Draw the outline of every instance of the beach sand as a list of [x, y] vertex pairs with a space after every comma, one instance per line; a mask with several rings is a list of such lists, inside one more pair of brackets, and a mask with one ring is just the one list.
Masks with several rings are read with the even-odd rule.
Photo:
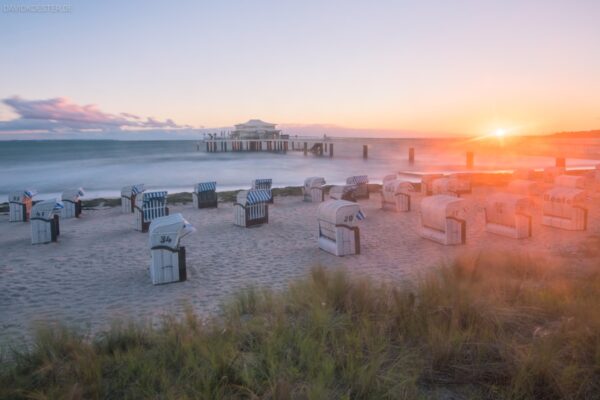
[[496, 189], [480, 185], [469, 195], [464, 196], [468, 203], [467, 245], [448, 247], [423, 239], [418, 235], [420, 194], [415, 197], [413, 212], [401, 213], [380, 210], [380, 194], [372, 194], [371, 199], [358, 202], [368, 217], [360, 223], [362, 253], [356, 256], [336, 257], [318, 249], [316, 211], [318, 204], [303, 202], [301, 196], [276, 197], [274, 205], [270, 206], [270, 224], [250, 229], [233, 226], [232, 203], [220, 203], [218, 209], [193, 209], [191, 205], [169, 205], [171, 213], [181, 212], [199, 231], [181, 240], [187, 251], [188, 278], [186, 282], [157, 286], [151, 284], [148, 269], [150, 258], [147, 235], [134, 230], [133, 215], [121, 214], [119, 207], [89, 210], [79, 219], [61, 220], [61, 234], [57, 243], [34, 246], [30, 244], [30, 225], [26, 223], [9, 223], [7, 215], [0, 215], [0, 344], [25, 342], [38, 322], [59, 321], [91, 333], [106, 328], [115, 320], [132, 318], [152, 322], [159, 321], [161, 315], [181, 315], [188, 306], [201, 315], [218, 312], [220, 303], [233, 293], [250, 285], [281, 289], [291, 279], [303, 276], [312, 266], [343, 267], [355, 274], [402, 282], [411, 282], [417, 276], [465, 251], [476, 252], [495, 249], [529, 253], [535, 257], [542, 255], [551, 260], [568, 259], [574, 267], [584, 267], [595, 253], [588, 250], [590, 245], [597, 246], [600, 233], [600, 196], [596, 193], [589, 199], [590, 211], [589, 229], [585, 232], [570, 232], [541, 226], [539, 200], [534, 219], [532, 239], [516, 240], [484, 232], [483, 198]]

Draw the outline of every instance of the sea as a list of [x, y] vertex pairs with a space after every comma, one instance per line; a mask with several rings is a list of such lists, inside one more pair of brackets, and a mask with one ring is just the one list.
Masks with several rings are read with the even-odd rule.
[[[52, 140], [0, 141], [0, 202], [6, 202], [8, 193], [15, 190], [32, 189], [37, 191], [39, 199], [58, 197], [63, 190], [82, 187], [85, 191], [87, 199], [101, 197], [120, 197], [120, 187], [144, 182], [147, 189], [167, 190], [171, 193], [191, 191], [195, 183], [206, 181], [217, 181], [219, 191], [248, 188], [255, 178], [272, 178], [274, 187], [301, 186], [305, 178], [311, 176], [324, 176], [328, 184], [342, 184], [350, 175], [368, 175], [371, 182], [380, 182], [384, 176], [393, 173], [402, 173], [407, 179], [418, 181], [420, 173], [466, 171], [466, 151], [474, 151], [474, 171], [509, 171], [519, 168], [543, 168], [555, 164], [554, 151], [569, 149], [567, 163], [567, 168], [587, 168], [600, 163], [600, 139], [555, 141], [549, 145], [548, 140], [527, 146], [504, 145], [500, 143], [481, 147], [476, 141], [463, 139], [359, 139], [335, 140], [333, 158], [326, 153], [321, 157], [309, 153], [306, 157], [301, 150], [303, 140], [299, 137], [295, 145], [297, 150], [285, 153], [253, 152], [206, 153], [204, 143], [192, 140], [154, 141], [76, 140]], [[415, 148], [415, 163], [408, 163], [408, 148]], [[366, 144], [369, 158], [363, 159], [363, 148]]]

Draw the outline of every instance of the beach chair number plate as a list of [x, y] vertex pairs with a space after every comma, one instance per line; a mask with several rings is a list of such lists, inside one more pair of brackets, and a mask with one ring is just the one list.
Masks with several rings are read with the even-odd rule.
[[160, 241], [161, 244], [166, 243], [171, 243], [172, 241], [172, 239], [168, 236], [161, 236]]

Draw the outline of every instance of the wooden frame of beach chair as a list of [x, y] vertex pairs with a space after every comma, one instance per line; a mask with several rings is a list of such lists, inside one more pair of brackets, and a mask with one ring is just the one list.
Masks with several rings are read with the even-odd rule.
[[32, 244], [43, 244], [52, 242], [56, 242], [60, 233], [60, 221], [59, 216], [62, 205], [55, 200], [57, 199], [52, 199], [39, 202], [33, 206], [30, 220], [31, 222], [31, 232]]
[[64, 207], [62, 210], [62, 218], [79, 218], [81, 214], [82, 210], [82, 202], [80, 196], [84, 195], [83, 189], [79, 188], [80, 189], [66, 191], [62, 193], [61, 197]]
[[586, 193], [584, 190], [564, 187], [555, 187], [544, 193], [542, 209], [542, 225], [549, 226], [566, 230], [579, 231], [587, 230], [588, 209], [585, 207]]
[[370, 195], [368, 186], [369, 180], [367, 175], [359, 175], [355, 176], [351, 176], [346, 179], [346, 185], [352, 185], [356, 187], [354, 191], [354, 199], [358, 200], [359, 199], [369, 199]]
[[357, 215], [360, 211], [360, 206], [356, 203], [343, 200], [330, 200], [320, 204], [317, 213], [319, 233], [318, 242], [319, 248], [336, 256], [340, 256], [360, 254], [360, 230], [357, 225]]
[[445, 176], [442, 174], [429, 174], [427, 175], [423, 175], [421, 178], [421, 193], [425, 196], [429, 196], [433, 195], [432, 187], [432, 183], [437, 179], [443, 178]]
[[32, 199], [35, 194], [33, 191], [23, 190], [23, 191], [10, 192], [8, 197], [9, 203], [9, 222], [26, 222], [30, 220], [31, 211], [32, 207]]
[[433, 195], [422, 199], [421, 203], [420, 220], [420, 235], [424, 238], [431, 240], [444, 245], [457, 245], [466, 243], [466, 211], [465, 200], [453, 196], [445, 195]]
[[218, 196], [216, 190], [216, 182], [204, 182], [195, 185], [194, 190], [192, 194], [193, 198], [193, 204], [194, 208], [200, 209], [205, 208], [218, 208]]
[[532, 236], [532, 204], [530, 199], [526, 196], [508, 193], [496, 193], [487, 197], [485, 204], [485, 227], [486, 231], [492, 233], [516, 239], [524, 239]]
[[234, 204], [234, 224], [243, 227], [247, 227], [258, 226], [264, 224], [268, 224], [269, 220], [269, 205], [270, 191], [266, 190], [249, 190], [247, 191], [240, 191], [237, 196], [236, 201]]
[[310, 177], [305, 179], [303, 189], [303, 200], [307, 202], [323, 202], [325, 199], [325, 179], [322, 177]]
[[381, 198], [381, 208], [385, 210], [390, 210], [398, 212], [409, 212], [411, 209], [411, 194], [415, 191], [414, 187], [410, 182], [398, 180], [388, 180], [383, 183]]
[[274, 201], [272, 193], [272, 179], [270, 178], [260, 178], [252, 181], [252, 184], [251, 189], [258, 190], [267, 190], [269, 193], [269, 199], [268, 203], [272, 204], [275, 202]]
[[329, 193], [329, 198], [333, 200], [344, 200], [352, 202], [357, 202], [355, 195], [356, 185], [335, 185], [330, 188]]
[[136, 202], [134, 208], [134, 215], [135, 229], [143, 233], [148, 232], [149, 227], [151, 222], [156, 218], [167, 216], [169, 215], [169, 210], [167, 206], [167, 191], [154, 191], [152, 192], [144, 192], [136, 196]]
[[187, 277], [186, 248], [180, 245], [180, 239], [196, 230], [184, 219], [179, 212], [173, 215], [157, 218], [152, 221], [149, 228], [151, 260], [150, 267], [150, 274], [151, 280], [154, 285], [185, 281]]
[[137, 195], [143, 193], [145, 190], [144, 184], [135, 184], [137, 185], [126, 186], [121, 189], [121, 212], [126, 214], [130, 213], [134, 213]]

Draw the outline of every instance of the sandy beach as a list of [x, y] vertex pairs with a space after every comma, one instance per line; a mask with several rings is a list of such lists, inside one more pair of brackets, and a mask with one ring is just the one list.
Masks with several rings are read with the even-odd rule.
[[93, 333], [108, 327], [112, 321], [132, 317], [138, 320], [155, 321], [162, 315], [181, 315], [188, 305], [201, 315], [217, 312], [221, 302], [233, 293], [249, 285], [283, 288], [290, 279], [302, 276], [311, 266], [344, 267], [352, 273], [381, 279], [408, 282], [428, 269], [453, 258], [461, 252], [499, 249], [545, 256], [553, 260], [568, 259], [572, 266], [583, 268], [590, 259], [589, 254], [583, 251], [600, 232], [599, 193], [592, 194], [588, 199], [590, 218], [587, 232], [570, 232], [541, 226], [539, 200], [534, 217], [533, 238], [517, 241], [484, 232], [483, 198], [489, 194], [502, 188], [479, 186], [463, 198], [468, 199], [467, 245], [451, 247], [425, 240], [418, 235], [420, 194], [415, 196], [415, 209], [407, 214], [380, 210], [380, 193], [373, 193], [370, 199], [359, 202], [367, 217], [360, 225], [362, 253], [356, 256], [336, 257], [318, 249], [316, 211], [318, 204], [304, 202], [297, 196], [277, 197], [270, 209], [270, 224], [248, 229], [233, 226], [232, 203], [220, 203], [218, 209], [193, 209], [191, 204], [169, 204], [171, 213], [179, 212], [199, 230], [182, 241], [187, 250], [188, 278], [187, 282], [156, 286], [151, 285], [148, 269], [150, 258], [148, 235], [133, 230], [133, 215], [122, 214], [119, 207], [85, 210], [81, 219], [61, 220], [61, 234], [57, 243], [34, 246], [30, 244], [30, 224], [9, 222], [6, 214], [0, 216], [0, 342], [14, 344], [28, 338], [37, 322], [59, 321]]

